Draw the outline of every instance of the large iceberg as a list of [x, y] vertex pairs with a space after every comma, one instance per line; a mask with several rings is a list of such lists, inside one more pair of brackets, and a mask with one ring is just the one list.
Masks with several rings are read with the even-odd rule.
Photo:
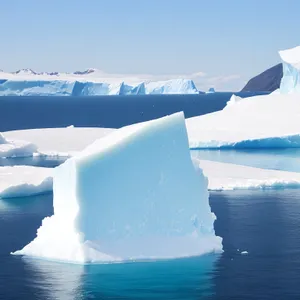
[[280, 56], [283, 62], [283, 76], [281, 80], [280, 88], [280, 92], [284, 94], [296, 92], [300, 92], [300, 46], [293, 48], [287, 50], [279, 51]]
[[85, 96], [108, 95], [125, 95], [166, 94], [195, 94], [199, 93], [193, 81], [189, 79], [174, 79], [162, 81], [151, 81], [134, 78], [128, 78], [128, 83], [126, 78], [105, 78], [102, 72], [89, 69], [83, 72], [76, 72], [72, 74], [60, 73], [37, 73], [29, 69], [25, 69], [12, 73], [0, 73], [0, 96]]
[[109, 262], [148, 259], [164, 259], [199, 255], [222, 249], [221, 238], [215, 235], [213, 224], [215, 217], [210, 208], [208, 199], [207, 180], [200, 169], [194, 167], [190, 155], [184, 117], [181, 112], [171, 116], [122, 128], [93, 143], [80, 153], [55, 169], [53, 182], [54, 196], [54, 215], [44, 219], [35, 239], [21, 250], [13, 254], [17, 254], [78, 263]]
[[213, 149], [224, 148], [300, 148], [300, 103], [298, 93], [288, 94], [289, 95], [278, 94], [274, 94], [244, 98], [233, 96], [226, 106], [223, 110], [208, 114], [187, 119], [186, 123], [189, 137], [190, 149], [196, 149], [209, 148]]

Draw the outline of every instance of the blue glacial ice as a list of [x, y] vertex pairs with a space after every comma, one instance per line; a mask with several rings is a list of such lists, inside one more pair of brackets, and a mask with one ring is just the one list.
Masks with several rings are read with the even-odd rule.
[[33, 76], [33, 75], [24, 80], [18, 79], [0, 79], [0, 96], [85, 96], [108, 95], [127, 95], [164, 94], [195, 94], [199, 93], [193, 81], [186, 79], [177, 79], [165, 81], [151, 82], [141, 82], [134, 85], [123, 82], [111, 83], [107, 82], [87, 81], [81, 81], [71, 78], [68, 80], [63, 80], [56, 77], [52, 80], [39, 78], [42, 76]]
[[54, 215], [44, 219], [35, 239], [21, 250], [14, 252], [16, 254], [76, 263], [97, 263], [157, 259], [166, 259], [199, 255], [210, 252], [222, 250], [222, 239], [214, 234], [214, 223], [215, 217], [210, 208], [208, 198], [208, 183], [200, 168], [194, 168], [190, 155], [184, 117], [181, 112], [171, 116], [122, 128], [98, 140], [60, 166], [55, 169], [53, 181], [54, 197]]
[[283, 75], [280, 86], [280, 92], [284, 94], [296, 92], [300, 92], [300, 46], [283, 51], [279, 51], [279, 53], [283, 62]]

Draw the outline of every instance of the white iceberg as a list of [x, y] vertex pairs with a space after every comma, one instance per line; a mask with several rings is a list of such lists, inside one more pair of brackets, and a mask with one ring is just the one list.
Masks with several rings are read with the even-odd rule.
[[21, 250], [13, 254], [17, 254], [78, 263], [110, 262], [146, 259], [164, 259], [199, 255], [210, 252], [222, 250], [221, 238], [215, 236], [213, 224], [215, 217], [210, 208], [208, 199], [207, 180], [203, 175], [201, 170], [194, 167], [190, 155], [184, 117], [182, 112], [174, 115], [156, 120], [122, 128], [95, 142], [79, 154], [55, 169], [53, 185], [54, 189], [54, 216], [44, 219], [35, 239]]
[[165, 94], [195, 94], [199, 93], [193, 81], [189, 79], [173, 79], [162, 81], [151, 81], [141, 78], [120, 78], [122, 77], [112, 78], [106, 77], [104, 73], [98, 70], [91, 69], [81, 72], [76, 72], [72, 74], [62, 73], [38, 73], [29, 69], [25, 69], [12, 73], [0, 73], [0, 96], [85, 96], [108, 95], [126, 95]]
[[[63, 128], [56, 128], [36, 129], [22, 130], [3, 132], [3, 138], [13, 141], [20, 140], [24, 140], [28, 143], [36, 146], [35, 152], [37, 152], [41, 155], [54, 156], [71, 156], [75, 153], [81, 151], [90, 144], [96, 140], [114, 131], [116, 129], [102, 128], [83, 128], [71, 126]], [[1, 140], [0, 142], [0, 148], [1, 146]]]
[[32, 156], [37, 150], [37, 148], [35, 144], [26, 141], [20, 140], [14, 140], [6, 139], [0, 132], [0, 158], [21, 157], [25, 157]]
[[208, 189], [212, 191], [237, 190], [252, 189], [273, 189], [296, 188], [300, 188], [300, 173], [283, 171], [272, 170], [250, 167], [228, 163], [224, 163], [212, 161], [194, 159], [194, 163], [203, 170], [204, 175], [208, 177]]
[[53, 169], [47, 168], [36, 167], [26, 166], [10, 166], [8, 167], [0, 167], [0, 198], [6, 198], [23, 197], [35, 195], [53, 191], [52, 190], [52, 175]]
[[151, 82], [146, 83], [145, 86], [145, 90], [146, 94], [198, 94], [199, 92], [196, 87], [193, 81], [188, 79], [174, 79], [174, 80]]
[[188, 132], [190, 147], [191, 149], [212, 148], [285, 148], [300, 147], [300, 105], [299, 96], [295, 94], [281, 95], [283, 94], [273, 94], [240, 99], [239, 97], [233, 96], [226, 107], [221, 111], [187, 119], [186, 124]]
[[279, 54], [283, 62], [283, 76], [281, 80], [280, 88], [280, 92], [284, 94], [297, 92], [298, 94], [300, 91], [300, 56], [300, 46], [297, 47], [281, 51], [279, 51]]

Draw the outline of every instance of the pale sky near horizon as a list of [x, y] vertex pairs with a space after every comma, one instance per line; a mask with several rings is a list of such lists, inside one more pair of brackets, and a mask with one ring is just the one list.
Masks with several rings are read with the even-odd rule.
[[204, 90], [212, 86], [219, 90], [239, 90], [251, 77], [280, 62], [278, 51], [299, 45], [300, 41], [298, 37], [300, 0], [281, 1], [277, 0], [122, 0], [53, 0], [49, 1], [33, 0], [1, 0], [0, 17], [1, 38], [0, 51], [0, 70], [13, 71], [23, 68], [31, 68], [37, 71], [51, 71], [68, 72], [90, 68], [96, 68], [110, 74], [124, 74], [124, 78], [130, 74], [147, 74], [153, 78], [160, 79], [180, 77], [190, 78], [194, 80], [198, 88]]

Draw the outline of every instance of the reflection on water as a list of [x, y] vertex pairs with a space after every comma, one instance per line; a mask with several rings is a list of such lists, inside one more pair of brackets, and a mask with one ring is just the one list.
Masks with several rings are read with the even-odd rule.
[[260, 149], [220, 150], [195, 150], [191, 151], [191, 156], [199, 159], [203, 159], [221, 162], [237, 164], [261, 168], [279, 170], [295, 172], [300, 172], [300, 149], [295, 148], [293, 149]]
[[211, 272], [216, 261], [220, 257], [216, 254], [212, 254], [194, 258], [165, 261], [138, 263], [91, 265], [84, 266], [52, 262], [26, 258], [23, 259], [26, 268], [30, 273], [35, 274], [34, 280], [32, 283], [44, 299], [198, 299], [205, 296], [211, 295], [213, 291], [211, 280]]
[[5, 200], [1, 200], [0, 221], [0, 299], [26, 299], [30, 300], [37, 299], [200, 299], [207, 295], [212, 295], [215, 289], [212, 284], [212, 271], [220, 255], [215, 254], [192, 258], [164, 261], [98, 265], [77, 265], [60, 263], [10, 255], [10, 253], [22, 248], [34, 238], [43, 218], [53, 213], [52, 200], [52, 194]]
[[[216, 295], [213, 299], [241, 299], [245, 300], [268, 299], [300, 299], [299, 275], [300, 265], [300, 194], [298, 190], [273, 191], [240, 191], [216, 193], [211, 193], [211, 206], [218, 218], [215, 224], [216, 233], [223, 237], [224, 253], [215, 265], [213, 278]], [[249, 251], [248, 255], [239, 254], [244, 250]]]
[[69, 264], [59, 263], [24, 257], [23, 256], [22, 261], [24, 264], [24, 269], [30, 274], [32, 274], [31, 282], [30, 285], [34, 287], [36, 295], [39, 295], [40, 299], [62, 299], [66, 300], [71, 299], [82, 299], [82, 277], [84, 274], [84, 266], [80, 265]]

